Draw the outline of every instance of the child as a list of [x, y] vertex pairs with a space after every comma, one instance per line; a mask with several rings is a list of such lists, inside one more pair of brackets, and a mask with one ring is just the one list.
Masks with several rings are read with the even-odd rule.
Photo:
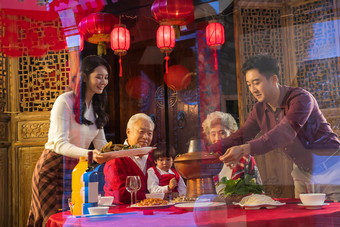
[[[185, 195], [186, 193], [186, 186], [182, 178], [174, 168], [171, 168], [173, 163], [173, 159], [170, 154], [166, 153], [165, 149], [159, 149], [153, 151], [153, 156], [156, 166], [151, 167], [147, 170], [148, 178], [147, 183], [148, 191], [151, 193], [164, 193], [169, 194], [175, 192], [174, 194]], [[171, 151], [175, 151], [172, 148]]]

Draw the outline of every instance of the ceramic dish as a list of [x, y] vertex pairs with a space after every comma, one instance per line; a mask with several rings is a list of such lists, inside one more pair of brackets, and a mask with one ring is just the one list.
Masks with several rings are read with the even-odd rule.
[[118, 205], [114, 204], [110, 204], [112, 205], [98, 205], [98, 207], [104, 207], [102, 206], [106, 207], [104, 206], [112, 207], [116, 207]]
[[175, 207], [181, 209], [189, 211], [193, 211], [195, 209], [207, 209], [216, 208], [221, 206], [225, 206], [226, 204], [223, 202], [193, 202], [189, 203], [179, 203], [175, 205]]
[[273, 204], [262, 204], [252, 205], [248, 205], [239, 203], [235, 203], [235, 202], [232, 204], [237, 205], [244, 209], [251, 210], [257, 210], [262, 208], [271, 209], [276, 208], [276, 207], [285, 205], [287, 203], [280, 203], [280, 202]]
[[88, 210], [90, 215], [104, 215], [108, 214], [109, 207], [107, 206], [99, 206], [95, 207], [89, 207]]
[[128, 207], [130, 208], [134, 208], [146, 210], [151, 209], [162, 209], [170, 207], [174, 205], [174, 203], [173, 203], [169, 202], [171, 203], [161, 205], [157, 205], [145, 206], [138, 206], [135, 204], [134, 204]]
[[304, 207], [307, 209], [321, 209], [324, 207], [322, 206], [329, 205], [329, 203], [325, 203], [318, 205], [306, 205], [304, 204], [300, 203], [296, 205]]
[[157, 148], [155, 147], [141, 147], [143, 148], [128, 149], [124, 150], [120, 150], [116, 151], [106, 152], [106, 154], [112, 154], [114, 153], [116, 158], [126, 157], [131, 156], [143, 155], [147, 154], [151, 151]]

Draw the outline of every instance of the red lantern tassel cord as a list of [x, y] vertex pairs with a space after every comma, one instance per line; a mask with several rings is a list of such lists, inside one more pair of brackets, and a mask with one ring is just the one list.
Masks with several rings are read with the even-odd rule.
[[119, 54], [119, 58], [120, 70], [119, 77], [122, 77], [122, 70], [121, 57], [121, 53]]
[[166, 62], [165, 66], [166, 74], [168, 73], [168, 60], [170, 59], [168, 55], [167, 57], [167, 50], [166, 53], [165, 51], [166, 55], [164, 59]]
[[215, 49], [214, 52], [214, 64], [215, 70], [218, 70], [218, 66], [217, 57], [217, 49]]

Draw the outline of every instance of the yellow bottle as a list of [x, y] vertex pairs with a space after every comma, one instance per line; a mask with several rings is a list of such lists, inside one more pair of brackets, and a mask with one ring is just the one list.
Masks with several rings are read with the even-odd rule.
[[72, 191], [71, 200], [74, 205], [73, 210], [73, 215], [82, 215], [83, 205], [83, 199], [81, 195], [81, 188], [83, 187], [83, 183], [82, 176], [86, 170], [88, 166], [87, 162], [85, 157], [80, 157], [79, 162], [75, 167], [72, 172]]

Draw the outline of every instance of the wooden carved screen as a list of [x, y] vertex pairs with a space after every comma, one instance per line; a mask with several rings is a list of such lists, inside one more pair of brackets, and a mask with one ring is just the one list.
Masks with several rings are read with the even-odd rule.
[[26, 223], [30, 206], [31, 194], [31, 180], [33, 171], [36, 163], [42, 152], [48, 136], [50, 111], [57, 97], [68, 89], [69, 79], [68, 75], [69, 71], [68, 58], [68, 54], [65, 50], [58, 52], [50, 52], [46, 55], [40, 58], [25, 56], [12, 60], [11, 69], [11, 86], [13, 93], [12, 102], [14, 103], [12, 113], [11, 123], [15, 136], [12, 141], [11, 162], [15, 170], [11, 174], [13, 195], [12, 200], [13, 207], [12, 212], [13, 216], [13, 226], [22, 226]]
[[[279, 80], [281, 84], [302, 87], [310, 91], [316, 98], [326, 117], [336, 131], [339, 127], [339, 75], [339, 34], [337, 22], [335, 1], [284, 1], [280, 2], [262, 1], [235, 1], [234, 14], [238, 82], [238, 89], [240, 116], [241, 124], [245, 120], [255, 101], [247, 89], [244, 78], [241, 74], [241, 66], [248, 57], [261, 53], [269, 53], [278, 59], [281, 64], [281, 76]], [[258, 164], [267, 194], [283, 197], [294, 197], [292, 181], [290, 174], [292, 164], [281, 151], [276, 151], [255, 157]], [[278, 164], [275, 160], [281, 160]]]
[[8, 203], [9, 202], [8, 197], [8, 158], [9, 136], [9, 117], [7, 113], [6, 113], [8, 105], [8, 62], [6, 57], [0, 53], [0, 215], [1, 219], [0, 220], [0, 226], [8, 226], [8, 216], [9, 212]]
[[320, 0], [316, 1], [303, 2], [299, 1], [291, 1], [288, 6], [289, 13], [300, 12], [293, 14], [292, 23], [292, 34], [295, 51], [296, 67], [297, 72], [296, 76], [299, 88], [300, 86], [311, 92], [317, 100], [320, 108], [336, 133], [340, 135], [340, 60], [340, 45], [339, 41], [340, 35], [338, 18], [339, 14], [339, 1], [333, 0], [323, 1]]

